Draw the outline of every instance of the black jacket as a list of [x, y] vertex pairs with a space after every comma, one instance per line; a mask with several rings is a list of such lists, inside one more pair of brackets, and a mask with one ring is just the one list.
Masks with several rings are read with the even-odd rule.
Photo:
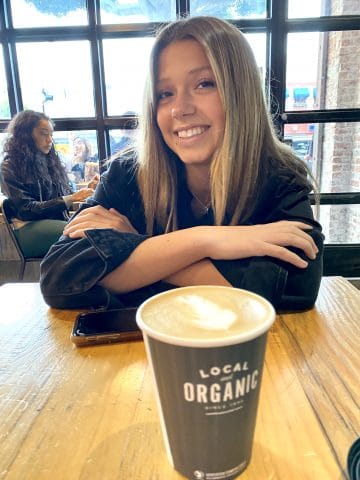
[[13, 216], [23, 221], [31, 221], [45, 219], [49, 219], [64, 220], [68, 219], [68, 212], [66, 204], [62, 196], [65, 194], [61, 187], [52, 182], [43, 180], [42, 178], [23, 182], [16, 173], [12, 169], [8, 162], [5, 159], [1, 165], [1, 188], [3, 193], [9, 198], [13, 212]]
[[[147, 238], [142, 204], [131, 160], [113, 160], [108, 171], [103, 174], [94, 195], [83, 208], [98, 204], [108, 209], [112, 207], [126, 215], [139, 234], [121, 233], [111, 229], [88, 230], [84, 239], [72, 240], [64, 236], [52, 246], [41, 265], [41, 287], [46, 303], [57, 308], [110, 308], [121, 305], [137, 305], [150, 295], [172, 287], [160, 282], [127, 294], [115, 296], [97, 284], [99, 280], [120, 265], [142, 241]], [[265, 179], [260, 198], [248, 224], [259, 224], [287, 220], [302, 221], [314, 226], [310, 233], [319, 248], [319, 252], [315, 260], [310, 260], [307, 269], [299, 269], [285, 262], [269, 257], [255, 257], [230, 261], [213, 261], [214, 265], [233, 286], [250, 290], [264, 296], [279, 310], [298, 310], [310, 308], [316, 300], [322, 273], [322, 261], [323, 239], [320, 225], [314, 220], [308, 196], [309, 189], [299, 185], [291, 172], [286, 177], [273, 174]], [[179, 228], [185, 228], [202, 224], [213, 225], [213, 216], [211, 211], [199, 221], [193, 216], [190, 204], [192, 198], [184, 182], [180, 182], [178, 193], [178, 208]], [[156, 233], [164, 233], [158, 228]], [[303, 252], [297, 251], [300, 255], [304, 257]]]

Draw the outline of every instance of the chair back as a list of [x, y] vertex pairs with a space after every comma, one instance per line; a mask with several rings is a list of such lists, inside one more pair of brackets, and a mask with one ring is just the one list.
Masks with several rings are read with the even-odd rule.
[[7, 198], [5, 198], [1, 206], [4, 222], [6, 226], [9, 233], [10, 238], [19, 256], [20, 262], [20, 269], [18, 277], [19, 281], [23, 279], [26, 263], [29, 262], [39, 261], [40, 259], [37, 257], [26, 257], [17, 238], [15, 234], [14, 227], [12, 219], [13, 213], [10, 200]]

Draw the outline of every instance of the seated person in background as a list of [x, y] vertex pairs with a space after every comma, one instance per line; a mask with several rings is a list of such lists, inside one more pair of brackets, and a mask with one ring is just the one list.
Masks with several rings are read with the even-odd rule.
[[[87, 180], [90, 180], [89, 176], [93, 177], [94, 175], [98, 173], [98, 162], [95, 161], [91, 154], [91, 145], [85, 138], [81, 137], [75, 137], [73, 141], [73, 146], [74, 156], [72, 161], [73, 165], [70, 171], [74, 174], [76, 183], [83, 182]], [[91, 168], [89, 169], [89, 173], [86, 172], [86, 164], [90, 162]], [[97, 171], [92, 172], [95, 165], [97, 167]]]
[[5, 141], [3, 151], [3, 161], [1, 165], [1, 184], [2, 192], [10, 199], [14, 218], [15, 231], [25, 256], [43, 257], [49, 248], [61, 235], [69, 217], [68, 213], [72, 206], [72, 202], [82, 202], [93, 193], [93, 188], [85, 188], [76, 192], [72, 191], [65, 169], [53, 146], [53, 123], [45, 114], [29, 110], [24, 110], [13, 117], [6, 130], [8, 135]]
[[94, 194], [68, 224], [61, 239], [52, 246], [41, 265], [41, 288], [47, 304], [60, 308], [109, 308], [121, 305], [137, 305], [150, 295], [172, 287], [202, 284], [233, 286], [250, 290], [264, 296], [279, 310], [296, 310], [310, 308], [316, 300], [321, 279], [323, 239], [320, 225], [314, 220], [309, 198], [312, 188], [306, 167], [275, 135], [267, 110], [257, 65], [250, 47], [243, 34], [226, 21], [209, 17], [194, 17], [170, 23], [161, 30], [153, 46], [149, 76], [145, 92], [143, 114], [140, 118], [140, 138], [136, 149], [130, 150], [111, 162], [107, 171], [103, 174]]

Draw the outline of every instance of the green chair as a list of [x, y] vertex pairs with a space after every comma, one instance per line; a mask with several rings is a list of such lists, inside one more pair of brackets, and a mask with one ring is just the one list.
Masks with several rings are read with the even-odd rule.
[[11, 205], [8, 198], [3, 200], [2, 207], [3, 218], [13, 244], [19, 256], [20, 262], [20, 268], [18, 276], [18, 281], [22, 281], [24, 276], [26, 265], [29, 262], [38, 262], [44, 257], [29, 257], [25, 256], [19, 243], [14, 231], [14, 226], [12, 220], [12, 216]]

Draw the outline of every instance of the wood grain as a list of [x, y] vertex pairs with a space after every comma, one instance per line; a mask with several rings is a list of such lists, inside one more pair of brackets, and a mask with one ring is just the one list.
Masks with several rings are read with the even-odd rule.
[[[51, 309], [44, 304], [38, 284], [5, 284], [0, 289], [0, 408], [0, 480], [147, 480], [182, 479], [168, 463], [161, 435], [152, 382], [142, 342], [80, 348], [72, 347], [69, 336], [77, 312]], [[239, 478], [246, 480], [346, 480], [346, 456], [351, 444], [360, 434], [359, 384], [360, 292], [341, 277], [323, 278], [320, 295], [315, 308], [305, 313], [279, 315], [269, 335], [251, 465]]]

